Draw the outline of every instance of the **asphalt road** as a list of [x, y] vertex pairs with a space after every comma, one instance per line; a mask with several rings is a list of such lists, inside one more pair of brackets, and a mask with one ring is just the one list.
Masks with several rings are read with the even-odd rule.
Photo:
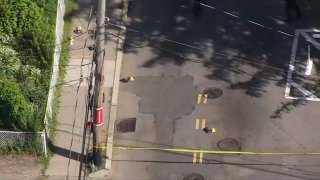
[[[273, 0], [244, 0], [240, 2], [234, 0], [200, 1], [210, 7], [201, 6], [198, 16], [194, 16], [192, 1], [178, 0], [143, 0], [132, 1], [129, 12], [129, 21], [122, 72], [122, 77], [135, 76], [135, 81], [121, 84], [120, 89], [117, 119], [136, 118], [136, 128], [134, 133], [115, 133], [115, 145], [126, 146], [171, 147], [218, 150], [218, 142], [225, 138], [233, 138], [239, 142], [239, 149], [243, 151], [274, 152], [301, 152], [320, 151], [320, 146], [318, 142], [320, 123], [317, 118], [320, 114], [318, 110], [320, 106], [319, 102], [285, 99], [284, 94], [288, 68], [295, 29], [304, 29], [319, 28], [319, 7], [314, 0], [302, 6], [302, 19], [296, 20], [289, 24], [285, 22], [284, 2]], [[112, 179], [182, 179], [190, 174], [197, 173], [207, 179], [319, 179], [318, 167], [320, 160], [318, 155], [227, 155], [197, 154], [196, 164], [193, 153], [174, 153], [144, 150], [114, 150], [112, 166]], [[198, 99], [199, 94], [203, 94], [208, 88], [215, 91], [209, 94], [208, 100]], [[216, 133], [206, 133], [200, 129], [205, 126], [216, 129]], [[319, 62], [319, 57], [315, 56], [315, 61]]]

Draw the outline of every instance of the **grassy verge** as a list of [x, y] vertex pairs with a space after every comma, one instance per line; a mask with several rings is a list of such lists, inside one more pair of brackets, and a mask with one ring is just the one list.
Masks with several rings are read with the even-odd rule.
[[[71, 15], [75, 5], [75, 0], [67, 0], [65, 1], [66, 5], [64, 21], [64, 29], [62, 42], [60, 56], [59, 71], [59, 75], [57, 84], [62, 84], [64, 83], [64, 79], [66, 72], [66, 65], [68, 64], [68, 60], [69, 52], [68, 53], [69, 45], [69, 36], [71, 28]], [[44, 166], [43, 172], [48, 166], [51, 158], [53, 154], [52, 151], [52, 146], [51, 142], [53, 142], [54, 141], [56, 132], [55, 131], [57, 124], [57, 114], [59, 109], [60, 103], [61, 90], [62, 86], [58, 85], [59, 86], [56, 86], [53, 103], [52, 112], [52, 118], [48, 121], [49, 123], [49, 127], [50, 131], [48, 135], [50, 140], [49, 141], [48, 156], [41, 159], [41, 162]]]

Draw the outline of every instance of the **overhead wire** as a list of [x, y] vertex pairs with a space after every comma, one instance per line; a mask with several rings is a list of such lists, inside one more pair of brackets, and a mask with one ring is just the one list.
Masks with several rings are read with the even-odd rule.
[[[72, 126], [72, 130], [71, 135], [72, 133], [71, 142], [69, 148], [69, 152], [67, 170], [67, 180], [69, 177], [69, 172], [71, 157], [71, 153], [72, 153], [71, 149], [73, 144], [74, 136], [75, 123], [77, 115], [76, 111], [78, 107], [78, 100], [79, 96], [78, 95], [81, 83], [81, 81], [80, 81], [77, 88], [76, 92], [76, 96], [77, 96], [75, 105], [74, 110], [74, 117]], [[86, 30], [84, 33], [86, 34], [86, 37], [84, 43], [84, 47], [82, 51], [82, 55], [80, 69], [80, 77], [83, 77], [83, 71], [82, 67], [84, 60], [85, 53], [85, 49], [87, 42], [87, 41], [89, 37], [89, 32], [88, 34], [89, 26], [90, 24], [93, 11], [93, 0], [91, 0], [90, 5], [90, 12], [88, 17], [88, 21], [87, 25]], [[83, 169], [79, 169], [79, 180], [81, 177], [81, 170]], [[81, 155], [78, 155], [78, 161], [80, 157], [79, 156]], [[79, 163], [82, 164], [82, 162]]]

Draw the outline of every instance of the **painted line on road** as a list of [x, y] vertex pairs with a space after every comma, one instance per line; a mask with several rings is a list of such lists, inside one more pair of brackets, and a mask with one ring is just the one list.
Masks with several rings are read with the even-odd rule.
[[287, 79], [285, 91], [285, 97], [286, 97], [290, 96], [290, 92], [292, 79], [292, 75], [294, 70], [294, 63], [296, 55], [297, 45], [298, 47], [298, 41], [299, 31], [296, 30], [293, 43], [291, 51], [291, 55], [289, 63], [289, 70], [287, 75]]
[[207, 104], [208, 98], [208, 94], [201, 94], [199, 93], [197, 97], [197, 104], [201, 104], [202, 101], [204, 104]]
[[279, 30], [276, 32], [278, 32], [285, 35], [293, 37], [293, 35]]
[[197, 153], [193, 153], [193, 164], [196, 164], [197, 160]]
[[196, 119], [195, 129], [199, 129], [200, 119]]
[[201, 103], [202, 95], [203, 94], [198, 94], [197, 100], [197, 104], [200, 104]]
[[202, 164], [203, 162], [203, 153], [201, 151], [199, 158], [199, 163]]
[[261, 27], [265, 28], [267, 27], [263, 25], [253, 21], [249, 20], [247, 20], [248, 22], [256, 25]]
[[246, 18], [243, 18], [234, 14], [228, 12], [222, 9], [217, 9], [214, 7], [207, 4], [202, 3], [194, 1], [193, 2], [201, 5], [202, 6], [209, 8], [213, 10], [222, 12], [223, 13], [238, 19], [243, 19], [243, 20], [255, 25], [259, 26], [266, 29], [273, 31], [278, 32], [284, 35], [293, 37], [293, 35], [279, 30], [277, 30], [274, 28], [267, 26], [261, 24]]
[[194, 152], [196, 153], [193, 153], [193, 164], [202, 164], [203, 162], [203, 153], [201, 152], [199, 153], [199, 157], [198, 157], [197, 153], [198, 155], [198, 153]]
[[292, 86], [296, 88], [301, 92], [307, 96], [308, 97], [316, 99], [317, 97], [308, 90], [300, 85], [292, 81], [291, 83], [291, 87]]
[[207, 104], [208, 98], [208, 94], [204, 94], [203, 97], [204, 97], [203, 102], [205, 104]]
[[310, 43], [316, 48], [319, 50], [320, 50], [320, 44], [314, 39], [305, 32], [302, 31], [300, 32], [302, 36], [303, 34], [303, 36], [306, 40], [306, 41]]
[[239, 18], [239, 16], [233, 14], [226, 11], [224, 11], [222, 12], [228, 15], [232, 16], [236, 18]]
[[205, 124], [206, 126], [206, 119], [202, 119], [202, 129], [206, 127]]
[[[315, 46], [319, 45], [318, 44], [317, 42], [313, 41], [313, 39], [306, 33], [307, 31], [303, 29], [297, 29], [295, 32], [294, 40], [292, 45], [291, 54], [289, 65], [289, 68], [287, 76], [287, 80], [285, 88], [285, 98], [290, 99], [300, 99], [314, 101], [319, 101], [320, 99], [311, 92], [299, 84], [293, 81], [292, 78], [293, 73], [295, 69], [294, 64], [297, 53], [298, 43], [299, 39], [299, 35], [303, 36], [306, 40]], [[306, 96], [307, 97], [294, 97], [290, 96], [291, 87], [294, 87]]]
[[310, 101], [314, 101], [319, 102], [320, 100], [319, 98], [315, 98], [305, 97], [299, 97], [285, 96], [286, 99], [290, 99], [297, 100], [298, 99]]

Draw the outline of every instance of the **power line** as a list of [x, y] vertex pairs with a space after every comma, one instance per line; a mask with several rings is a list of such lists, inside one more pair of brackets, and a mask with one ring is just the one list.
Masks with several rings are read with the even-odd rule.
[[[69, 153], [67, 169], [67, 180], [69, 176], [69, 171], [71, 156], [71, 150], [73, 143], [74, 135], [73, 135], [75, 127], [76, 113], [76, 112], [78, 105], [78, 98], [79, 89], [81, 84], [81, 80], [78, 85], [76, 93], [77, 99], [76, 97], [76, 102], [74, 110], [74, 117], [72, 126], [72, 130], [71, 135], [72, 133], [71, 141], [69, 149]], [[81, 78], [83, 76], [82, 67], [84, 61], [84, 57], [85, 51], [84, 52], [87, 42], [87, 41], [89, 37], [89, 32], [88, 34], [89, 27], [91, 20], [91, 18], [93, 10], [93, 0], [91, 0], [90, 7], [90, 12], [88, 17], [88, 21], [85, 33], [87, 35], [84, 43], [84, 47], [82, 53], [82, 57], [80, 69], [80, 74]], [[81, 176], [81, 169], [79, 169], [79, 179]], [[80, 162], [80, 167], [82, 164], [82, 162]], [[79, 160], [79, 155], [78, 158]]]

